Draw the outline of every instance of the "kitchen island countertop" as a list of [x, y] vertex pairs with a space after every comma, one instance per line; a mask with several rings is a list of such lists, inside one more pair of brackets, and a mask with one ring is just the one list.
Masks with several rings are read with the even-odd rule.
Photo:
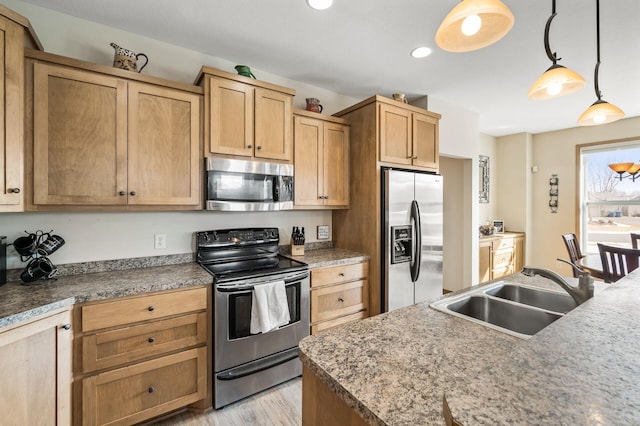
[[[640, 269], [613, 285], [597, 284], [595, 297], [572, 311], [528, 340], [524, 340], [432, 309], [426, 302], [332, 329], [304, 339], [300, 344], [301, 358], [307, 368], [371, 425], [390, 425], [443, 424], [442, 399], [445, 394], [454, 417], [464, 425], [600, 424], [633, 425], [640, 424], [640, 344], [640, 290]], [[556, 285], [541, 277], [530, 278], [517, 274], [505, 279], [543, 287], [559, 289]]]

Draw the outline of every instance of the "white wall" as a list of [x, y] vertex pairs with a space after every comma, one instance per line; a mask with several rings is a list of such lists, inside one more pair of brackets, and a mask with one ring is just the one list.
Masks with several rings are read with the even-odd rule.
[[[444, 203], [445, 229], [446, 231], [452, 224], [464, 238], [458, 238], [456, 234], [451, 234], [452, 238], [445, 232], [444, 261], [445, 265], [444, 278], [444, 288], [453, 290], [471, 285], [478, 282], [478, 205], [479, 173], [478, 160], [480, 141], [479, 114], [432, 97], [428, 97], [428, 109], [442, 115], [439, 129], [440, 171], [445, 178], [445, 186], [448, 193]], [[459, 269], [449, 276], [448, 269], [454, 264]], [[453, 179], [454, 184], [449, 183], [447, 179]]]

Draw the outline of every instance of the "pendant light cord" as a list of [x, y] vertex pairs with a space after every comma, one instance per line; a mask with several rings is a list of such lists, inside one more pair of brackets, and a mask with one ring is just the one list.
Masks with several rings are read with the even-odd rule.
[[600, 53], [600, 25], [599, 4], [599, 0], [596, 0], [596, 13], [597, 45], [597, 62], [595, 67], [594, 78], [594, 87], [596, 95], [599, 102], [601, 99], [601, 93], [599, 89], [599, 85], [598, 81], [600, 62], [601, 64]]
[[545, 50], [548, 57], [553, 63], [553, 65], [556, 65], [557, 61], [562, 59], [557, 57], [557, 53], [555, 52], [552, 53], [549, 43], [549, 36], [550, 28], [552, 20], [556, 17], [557, 13], [556, 12], [556, 0], [552, 0], [552, 15], [548, 19], [545, 27], [544, 40]]

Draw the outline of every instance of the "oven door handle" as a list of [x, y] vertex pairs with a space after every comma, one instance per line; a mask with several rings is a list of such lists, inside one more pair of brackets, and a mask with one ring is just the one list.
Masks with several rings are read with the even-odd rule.
[[298, 357], [298, 347], [296, 347], [275, 355], [270, 356], [265, 359], [259, 360], [248, 364], [233, 368], [222, 373], [216, 375], [217, 379], [226, 381], [233, 380], [248, 376], [268, 369], [287, 362]]
[[[252, 290], [257, 285], [265, 284], [274, 281], [279, 281], [277, 280], [266, 280], [263, 282], [244, 285], [232, 285], [226, 286], [223, 284], [216, 285], [216, 290], [220, 292], [229, 293], [248, 291]], [[305, 273], [293, 276], [294, 277], [286, 277], [285, 282], [285, 286], [294, 283], [301, 281], [305, 279], [310, 275], [306, 271]]]

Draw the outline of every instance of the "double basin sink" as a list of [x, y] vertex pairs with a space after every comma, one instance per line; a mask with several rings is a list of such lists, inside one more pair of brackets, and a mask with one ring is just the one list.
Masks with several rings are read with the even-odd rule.
[[505, 281], [500, 281], [495, 283], [436, 301], [430, 305], [434, 309], [525, 339], [529, 338], [576, 307], [577, 303], [566, 293], [543, 289]]

